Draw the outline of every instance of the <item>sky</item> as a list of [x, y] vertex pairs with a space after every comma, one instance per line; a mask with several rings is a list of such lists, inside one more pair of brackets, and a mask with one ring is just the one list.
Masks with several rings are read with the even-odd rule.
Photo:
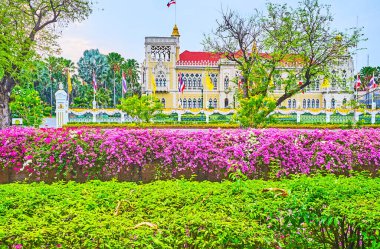
[[[118, 52], [126, 58], [133, 58], [140, 62], [144, 61], [144, 39], [148, 36], [170, 36], [175, 22], [175, 6], [168, 8], [166, 5], [169, 0], [98, 0], [93, 13], [88, 19], [80, 23], [74, 23], [63, 29], [59, 42], [62, 50], [61, 56], [77, 62], [86, 49], [99, 49], [101, 53], [106, 54], [113, 52]], [[201, 43], [205, 33], [209, 34], [216, 25], [216, 21], [221, 15], [221, 9], [229, 8], [236, 11], [245, 16], [249, 16], [256, 9], [264, 11], [267, 0], [177, 0], [177, 24], [181, 35], [180, 42], [181, 50], [202, 51], [203, 47]], [[341, 31], [346, 31], [351, 27], [363, 27], [364, 38], [368, 39], [358, 46], [362, 48], [354, 58], [356, 69], [367, 65], [369, 61], [369, 66], [380, 66], [380, 0], [320, 0], [321, 3], [329, 4], [334, 18], [333, 27]], [[270, 2], [287, 3], [292, 6], [296, 5], [298, 0], [274, 0]]]

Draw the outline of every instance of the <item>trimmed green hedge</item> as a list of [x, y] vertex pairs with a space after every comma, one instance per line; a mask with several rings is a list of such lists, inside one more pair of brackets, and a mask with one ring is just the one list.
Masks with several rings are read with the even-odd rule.
[[[162, 129], [212, 129], [216, 128], [227, 129], [235, 129], [240, 128], [240, 125], [232, 123], [231, 124], [225, 123], [203, 123], [205, 124], [199, 123], [144, 123], [140, 124], [130, 123], [126, 123], [122, 124], [118, 123], [69, 123], [63, 127], [72, 128], [98, 128], [109, 129], [116, 128], [139, 129], [151, 128]], [[370, 128], [380, 128], [380, 124], [367, 124], [363, 125], [343, 124], [301, 124], [270, 124], [258, 128], [268, 128], [291, 129], [347, 129]]]
[[[371, 179], [360, 176], [352, 178], [337, 178], [332, 176], [311, 178], [303, 177], [294, 180], [272, 181], [243, 181], [244, 176], [238, 174], [230, 178], [235, 182], [226, 181], [221, 183], [193, 182], [183, 180], [159, 182], [143, 185], [132, 183], [104, 182], [95, 181], [84, 184], [75, 183], [35, 184], [13, 184], [0, 186], [0, 248], [201, 248], [380, 248], [380, 178]], [[279, 192], [268, 188], [280, 188]]]

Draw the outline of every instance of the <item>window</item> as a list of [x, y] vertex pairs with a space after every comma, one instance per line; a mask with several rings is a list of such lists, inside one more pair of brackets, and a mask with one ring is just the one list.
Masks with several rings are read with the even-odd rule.
[[215, 97], [214, 102], [214, 108], [217, 108], [217, 99]]
[[165, 108], [166, 104], [166, 102], [165, 98], [162, 98], [161, 103], [163, 104], [163, 108]]
[[[202, 75], [200, 74], [183, 74], [182, 72], [182, 80], [184, 84], [186, 89], [191, 90], [198, 90], [202, 89]], [[178, 79], [178, 89], [179, 87], [179, 77]]]
[[200, 97], [198, 100], [198, 104], [199, 108], [203, 108], [203, 105], [202, 100]]
[[324, 98], [324, 108], [327, 108], [326, 98], [325, 100]]
[[193, 102], [193, 108], [197, 108], [197, 101], [194, 97]]
[[348, 99], [344, 98], [342, 104], [345, 105], [347, 104], [347, 100]]
[[226, 76], [224, 80], [224, 89], [227, 90], [228, 90], [229, 86], [229, 81], [230, 81], [228, 76]]
[[293, 109], [294, 109], [298, 108], [296, 106], [296, 101], [297, 100], [293, 99]]
[[307, 101], [307, 108], [311, 108], [311, 102], [309, 98]]
[[316, 108], [320, 108], [320, 102], [318, 98], [316, 101]]
[[217, 90], [218, 76], [218, 74], [215, 74], [213, 73], [209, 75], [214, 86], [213, 90]]
[[212, 99], [210, 97], [209, 102], [208, 108], [212, 107]]
[[290, 109], [292, 105], [292, 102], [289, 98], [288, 103], [288, 108]]
[[165, 73], [163, 71], [159, 71], [157, 75], [156, 76], [156, 83], [157, 87], [166, 87], [166, 82], [167, 82]]
[[313, 98], [312, 103], [312, 108], [315, 108], [315, 100]]
[[183, 107], [183, 103], [181, 98], [180, 97], [179, 104], [180, 106], [178, 107]]
[[335, 109], [336, 103], [335, 99], [333, 98], [331, 101], [331, 108], [334, 109]]
[[224, 105], [225, 103], [225, 107], [226, 109], [229, 105], [229, 99], [227, 98], [226, 97], [224, 103], [225, 101]]
[[187, 108], [187, 100], [185, 98], [183, 101], [183, 108]]
[[171, 51], [170, 46], [152, 46], [151, 49], [152, 60], [155, 61], [170, 61], [170, 55]]
[[320, 90], [320, 79], [316, 79], [315, 82], [315, 90], [318, 91]]
[[306, 109], [306, 100], [304, 98], [303, 103], [303, 108]]

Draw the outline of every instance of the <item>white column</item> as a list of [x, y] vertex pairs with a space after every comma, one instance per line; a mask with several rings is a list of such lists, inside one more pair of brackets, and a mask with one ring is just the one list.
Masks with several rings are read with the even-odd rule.
[[93, 123], [96, 123], [96, 113], [94, 112], [92, 112], [93, 118]]
[[326, 123], [330, 123], [331, 121], [331, 115], [334, 114], [330, 112], [326, 112]]
[[301, 114], [303, 113], [299, 112], [296, 112], [297, 116], [297, 123], [300, 123], [301, 119]]
[[360, 118], [361, 113], [357, 112], [354, 113], [354, 118], [355, 122], [358, 122], [359, 120], [359, 116]]
[[376, 112], [372, 112], [371, 115], [371, 123], [374, 124], [376, 123]]
[[61, 82], [59, 85], [59, 90], [55, 93], [56, 103], [56, 128], [62, 128], [63, 126], [64, 125], [68, 123], [68, 103], [67, 99], [68, 95], [67, 94], [63, 89], [63, 85]]

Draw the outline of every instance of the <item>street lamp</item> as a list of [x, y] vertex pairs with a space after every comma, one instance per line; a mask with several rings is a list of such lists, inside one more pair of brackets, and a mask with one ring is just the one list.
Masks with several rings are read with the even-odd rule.
[[201, 92], [201, 97], [202, 101], [201, 104], [202, 102], [201, 106], [202, 104], [201, 108], [203, 109], [204, 105], [204, 96], [203, 98], [204, 94], [204, 89], [202, 85]]

